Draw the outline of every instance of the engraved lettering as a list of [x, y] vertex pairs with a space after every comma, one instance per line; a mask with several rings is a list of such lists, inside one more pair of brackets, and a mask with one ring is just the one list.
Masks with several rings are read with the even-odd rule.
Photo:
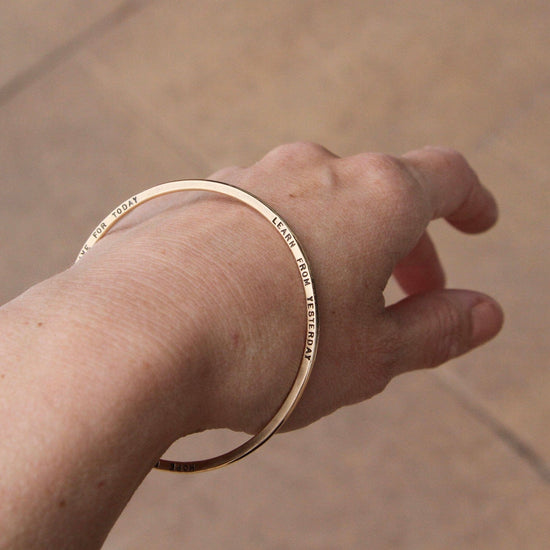
[[307, 269], [307, 265], [302, 257], [297, 259], [298, 266], [302, 276], [304, 286], [307, 286], [311, 284], [310, 276], [308, 271]]
[[107, 226], [103, 221], [95, 230], [92, 234], [92, 236], [96, 239], [98, 239], [103, 232], [104, 232], [107, 227]]
[[296, 244], [296, 243], [293, 239], [292, 234], [289, 232], [285, 237], [285, 239], [288, 243], [290, 248], [293, 248]]
[[304, 356], [306, 359], [311, 361], [312, 357], [312, 348], [314, 344], [316, 326], [315, 317], [315, 305], [313, 296], [308, 296], [307, 301], [308, 330], [306, 338], [306, 347], [304, 352]]
[[115, 209], [111, 214], [115, 219], [126, 212], [137, 204], [137, 196], [135, 196], [130, 199]]
[[[196, 465], [193, 463], [187, 464], [189, 463], [181, 463], [171, 462], [168, 467], [169, 471], [182, 472], [194, 472], [196, 469]], [[160, 462], [157, 462], [156, 467], [160, 466]]]
[[279, 231], [280, 233], [287, 242], [289, 247], [292, 248], [296, 245], [295, 239], [289, 229], [287, 228], [282, 220], [276, 216], [272, 220], [272, 222]]

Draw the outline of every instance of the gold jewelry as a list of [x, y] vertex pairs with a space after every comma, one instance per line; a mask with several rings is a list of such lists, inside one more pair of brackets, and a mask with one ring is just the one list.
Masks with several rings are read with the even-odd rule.
[[206, 180], [183, 180], [160, 185], [139, 193], [117, 207], [98, 225], [84, 245], [76, 260], [80, 260], [122, 217], [141, 204], [159, 196], [180, 191], [208, 191], [232, 197], [248, 205], [270, 221], [293, 254], [304, 290], [306, 302], [306, 328], [303, 355], [293, 385], [279, 409], [265, 427], [257, 434], [233, 450], [213, 458], [201, 460], [184, 462], [161, 459], [155, 464], [155, 468], [179, 472], [195, 472], [211, 470], [234, 462], [246, 456], [268, 440], [282, 425], [290, 415], [303, 393], [314, 363], [318, 346], [319, 332], [318, 307], [309, 263], [297, 239], [281, 217], [259, 199], [246, 191], [225, 183]]

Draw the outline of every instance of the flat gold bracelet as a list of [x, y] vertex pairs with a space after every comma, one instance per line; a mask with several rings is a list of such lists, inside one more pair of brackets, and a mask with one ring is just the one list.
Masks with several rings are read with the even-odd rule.
[[260, 432], [233, 450], [209, 459], [193, 461], [173, 461], [160, 458], [154, 467], [158, 469], [179, 472], [197, 472], [211, 470], [227, 465], [244, 457], [262, 445], [282, 426], [297, 404], [305, 388], [314, 363], [318, 347], [319, 333], [318, 309], [311, 270], [308, 260], [297, 239], [284, 220], [274, 211], [255, 196], [229, 184], [206, 180], [183, 180], [160, 185], [144, 191], [128, 199], [113, 210], [93, 231], [81, 250], [76, 260], [80, 260], [120, 219], [141, 204], [156, 197], [180, 191], [208, 191], [232, 197], [246, 204], [270, 221], [293, 254], [306, 299], [306, 327], [304, 347], [300, 364], [292, 386], [279, 409], [274, 416]]

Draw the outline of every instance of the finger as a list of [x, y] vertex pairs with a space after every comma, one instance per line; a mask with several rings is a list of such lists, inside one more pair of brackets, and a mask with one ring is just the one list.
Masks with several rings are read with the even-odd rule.
[[395, 266], [393, 274], [403, 291], [409, 295], [422, 293], [437, 289], [442, 289], [445, 284], [445, 277], [443, 269], [432, 241], [427, 233], [423, 233], [420, 239], [412, 251]]
[[503, 314], [499, 305], [491, 298], [480, 293], [464, 290], [437, 290], [426, 294], [409, 297], [388, 308], [386, 312], [398, 332], [401, 343], [394, 375], [411, 370], [437, 366], [450, 359], [465, 353], [494, 337], [499, 331], [503, 322]]
[[461, 154], [453, 150], [433, 147], [407, 152], [403, 157], [406, 166], [428, 194], [431, 204], [433, 219], [442, 217], [458, 229], [468, 233], [477, 233], [490, 228], [496, 222], [498, 211], [496, 203], [492, 195], [480, 182], [476, 174]]

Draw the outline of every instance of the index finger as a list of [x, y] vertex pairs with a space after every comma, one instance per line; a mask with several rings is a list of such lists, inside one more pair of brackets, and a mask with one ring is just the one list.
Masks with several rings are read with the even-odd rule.
[[481, 184], [477, 175], [462, 155], [453, 150], [433, 147], [427, 147], [406, 153], [402, 158], [405, 165], [428, 194], [432, 208], [432, 218], [444, 218], [459, 230], [469, 233], [477, 233], [488, 229], [495, 223], [498, 216], [498, 210], [495, 200], [490, 192]]

